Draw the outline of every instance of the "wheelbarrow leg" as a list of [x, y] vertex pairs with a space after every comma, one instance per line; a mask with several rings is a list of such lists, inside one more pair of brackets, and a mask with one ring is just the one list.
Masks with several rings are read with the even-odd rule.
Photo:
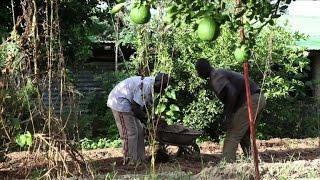
[[179, 157], [182, 155], [191, 155], [193, 150], [191, 150], [193, 149], [187, 146], [178, 146], [179, 148], [177, 152], [176, 156]]
[[199, 146], [195, 141], [193, 145], [192, 144], [193, 149], [196, 153], [200, 154], [200, 147]]
[[182, 155], [194, 155], [198, 157], [200, 154], [200, 150], [199, 146], [195, 143], [194, 144], [187, 146], [178, 146], [179, 149], [178, 150], [176, 156], [179, 157]]
[[159, 143], [159, 144], [156, 151], [156, 155], [155, 159], [156, 163], [165, 163], [169, 161], [170, 161], [170, 157], [167, 153], [167, 145], [162, 143]]
[[193, 149], [194, 153], [197, 158], [200, 157], [200, 153], [201, 155], [200, 150], [200, 146], [199, 148], [198, 144], [194, 143], [192, 147], [193, 147]]
[[178, 150], [176, 154], [177, 157], [180, 157], [183, 153], [184, 155], [184, 152], [183, 147], [179, 146], [178, 145]]

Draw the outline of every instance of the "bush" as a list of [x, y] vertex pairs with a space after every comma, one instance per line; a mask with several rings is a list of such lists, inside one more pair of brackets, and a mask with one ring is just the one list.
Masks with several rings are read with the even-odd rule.
[[277, 137], [282, 138], [298, 138], [315, 137], [319, 136], [320, 124], [320, 115], [319, 106], [317, 106], [315, 100], [310, 98], [306, 98], [302, 100], [298, 100], [294, 98], [282, 98], [267, 102], [267, 107], [261, 115], [260, 120], [258, 127], [257, 133], [259, 139], [265, 139]]
[[[12, 139], [25, 131], [29, 130], [30, 131], [38, 127], [30, 123], [30, 110], [35, 108], [36, 102], [34, 98], [38, 94], [38, 90], [37, 86], [33, 83], [31, 78], [24, 75], [21, 69], [26, 63], [23, 59], [24, 55], [21, 48], [16, 40], [18, 36], [15, 32], [11, 32], [10, 41], [7, 41], [1, 44], [0, 49], [0, 93], [1, 121], [0, 141], [1, 141], [0, 147], [0, 151], [2, 151], [2, 148], [11, 148], [16, 146], [14, 144], [12, 147]], [[19, 79], [20, 77], [24, 77], [23, 79]]]

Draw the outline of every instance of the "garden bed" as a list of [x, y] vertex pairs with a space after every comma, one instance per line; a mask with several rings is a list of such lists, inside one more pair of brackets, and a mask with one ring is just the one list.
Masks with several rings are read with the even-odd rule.
[[[261, 176], [267, 179], [286, 177], [291, 179], [296, 178], [313, 178], [320, 177], [320, 155], [319, 140], [316, 138], [310, 138], [306, 139], [273, 139], [257, 142], [259, 151]], [[237, 163], [229, 164], [219, 163], [221, 156], [221, 145], [213, 142], [204, 142], [200, 144], [201, 154], [201, 158], [189, 157], [175, 157], [176, 147], [170, 145], [169, 150], [171, 161], [166, 163], [160, 163], [156, 165], [160, 180], [168, 178], [169, 172], [178, 172], [176, 173], [171, 173], [175, 178], [179, 178], [187, 176], [191, 178], [198, 178], [208, 176], [218, 178], [229, 178], [250, 177], [254, 172], [251, 164], [248, 160], [240, 159]], [[109, 177], [123, 179], [129, 179], [135, 176], [144, 177], [150, 175], [150, 165], [132, 166], [126, 166], [122, 165], [122, 154], [120, 148], [106, 148], [93, 150], [83, 151], [83, 155], [86, 160], [91, 166], [97, 177]], [[16, 152], [8, 154], [5, 162], [0, 163], [0, 177], [23, 178], [31, 172], [45, 167], [47, 160], [38, 156], [36, 157], [28, 152]], [[239, 147], [239, 154], [241, 152]]]

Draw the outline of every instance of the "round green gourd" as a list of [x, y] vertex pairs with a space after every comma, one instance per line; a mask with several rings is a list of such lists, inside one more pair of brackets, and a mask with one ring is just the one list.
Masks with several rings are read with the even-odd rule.
[[131, 21], [135, 23], [136, 24], [143, 24], [147, 23], [150, 19], [151, 15], [149, 7], [142, 5], [144, 6], [136, 7], [132, 8], [130, 13], [130, 17]]
[[244, 61], [248, 60], [249, 57], [249, 53], [247, 47], [245, 45], [241, 45], [243, 46], [236, 48], [236, 50], [234, 52], [235, 59], [239, 62], [243, 63]]
[[208, 17], [204, 17], [200, 22], [197, 29], [197, 33], [200, 39], [203, 40], [208, 41], [212, 40], [217, 37], [218, 29], [217, 23], [212, 19], [214, 18]]

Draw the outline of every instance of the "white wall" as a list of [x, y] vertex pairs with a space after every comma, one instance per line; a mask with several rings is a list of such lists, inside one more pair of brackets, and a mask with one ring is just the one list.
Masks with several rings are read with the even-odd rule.
[[307, 34], [311, 36], [320, 36], [320, 0], [316, 1], [308, 0], [300, 0], [296, 1], [292, 1], [288, 8], [288, 15], [287, 15], [282, 18], [285, 18], [289, 19], [289, 23], [293, 31], [299, 31], [303, 33]]

